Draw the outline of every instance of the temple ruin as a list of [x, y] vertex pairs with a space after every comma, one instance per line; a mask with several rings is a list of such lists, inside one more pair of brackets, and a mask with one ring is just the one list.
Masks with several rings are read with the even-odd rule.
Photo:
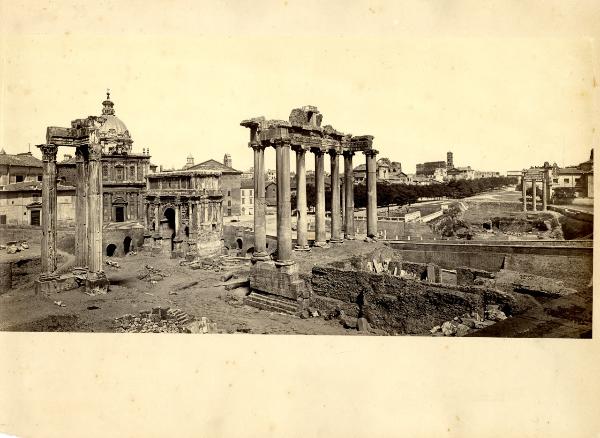
[[[292, 110], [288, 120], [266, 120], [263, 116], [242, 121], [240, 125], [250, 129], [249, 147], [254, 150], [254, 189], [255, 197], [254, 220], [254, 242], [253, 265], [250, 278], [251, 290], [301, 301], [308, 298], [309, 293], [303, 281], [299, 278], [298, 269], [292, 258], [292, 250], [304, 251], [309, 249], [307, 232], [306, 177], [305, 164], [306, 152], [314, 153], [316, 190], [315, 239], [313, 245], [317, 247], [327, 247], [325, 208], [325, 184], [324, 155], [329, 154], [331, 165], [331, 227], [329, 244], [339, 244], [345, 239], [354, 240], [354, 190], [353, 157], [356, 152], [363, 152], [366, 158], [368, 202], [367, 209], [367, 239], [374, 239], [377, 234], [376, 151], [373, 147], [373, 135], [354, 136], [337, 131], [330, 125], [321, 126], [322, 116], [315, 106], [306, 106]], [[277, 217], [277, 255], [275, 261], [271, 261], [266, 249], [266, 238], [264, 160], [265, 149], [274, 147], [276, 153]], [[297, 217], [296, 246], [292, 246], [290, 175], [290, 149], [296, 153]], [[339, 169], [339, 155], [344, 156], [344, 193], [340, 194]]]
[[539, 169], [536, 168], [522, 171], [521, 179], [522, 187], [522, 208], [525, 213], [527, 210], [527, 183], [531, 181], [532, 193], [532, 211], [537, 211], [537, 183], [541, 181], [542, 187], [542, 211], [547, 211], [549, 192], [548, 188], [550, 179], [550, 174], [549, 176], [550, 169], [548, 165], [543, 168]]

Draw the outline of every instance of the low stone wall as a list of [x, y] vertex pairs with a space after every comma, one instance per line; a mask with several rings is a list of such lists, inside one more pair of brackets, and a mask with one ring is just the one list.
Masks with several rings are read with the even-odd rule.
[[[499, 304], [509, 313], [525, 309], [527, 304], [508, 294], [479, 287], [456, 287], [431, 283], [410, 278], [402, 278], [386, 273], [381, 273], [341, 269], [330, 266], [314, 266], [312, 273], [312, 293], [311, 304], [325, 315], [343, 312], [350, 317], [365, 317], [374, 328], [383, 330], [392, 334], [427, 334], [431, 328], [462, 314], [475, 312], [483, 316], [486, 304]], [[427, 266], [414, 263], [401, 263], [402, 270], [420, 276], [423, 272], [427, 273]], [[391, 261], [386, 269], [397, 268], [396, 262]]]

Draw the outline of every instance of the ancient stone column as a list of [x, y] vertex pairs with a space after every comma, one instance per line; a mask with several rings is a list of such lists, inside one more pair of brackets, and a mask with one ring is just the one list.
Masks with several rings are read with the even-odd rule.
[[526, 188], [526, 177], [525, 179], [526, 172], [524, 171], [523, 170], [521, 179], [522, 183], [522, 198], [523, 200], [522, 211], [526, 212], [527, 210]]
[[85, 288], [92, 292], [105, 292], [108, 285], [102, 266], [102, 257], [103, 249], [102, 245], [103, 211], [103, 196], [101, 164], [102, 146], [98, 141], [96, 131], [90, 134], [89, 154], [88, 177], [88, 276]]
[[268, 260], [269, 258], [266, 248], [266, 211], [265, 188], [264, 165], [264, 153], [265, 147], [257, 142], [250, 142], [250, 146], [254, 151], [254, 240], [254, 249], [253, 258], [255, 261], [260, 260]]
[[368, 150], [364, 152], [366, 159], [367, 181], [367, 237], [372, 238], [377, 237], [377, 203], [376, 178], [377, 166], [375, 157], [379, 151], [374, 150]]
[[52, 144], [38, 145], [42, 152], [43, 164], [42, 195], [42, 228], [41, 267], [42, 275], [47, 274], [51, 274], [55, 271], [57, 266], [56, 257], [56, 239], [57, 217], [57, 191], [56, 158], [58, 147]]
[[330, 179], [331, 185], [331, 233], [330, 242], [335, 243], [340, 243], [343, 241], [341, 237], [341, 222], [340, 199], [340, 189], [339, 166], [339, 156], [336, 150], [329, 150], [331, 175]]
[[160, 204], [157, 199], [156, 201], [155, 199], [154, 210], [154, 229], [155, 233], [159, 232], [160, 225], [159, 210]]
[[296, 155], [296, 199], [297, 221], [297, 240], [295, 248], [297, 250], [309, 250], [307, 231], [307, 208], [306, 189], [305, 150], [301, 147], [294, 148]]
[[81, 147], [77, 147], [75, 152], [76, 162], [76, 172], [77, 176], [76, 187], [75, 222], [75, 266], [79, 268], [83, 268], [87, 266], [88, 257], [87, 226], [87, 189], [88, 153], [87, 148]]
[[346, 228], [345, 213], [345, 187], [344, 178], [342, 178], [341, 181], [341, 197], [340, 195], [341, 201], [341, 229], [342, 233], [345, 233]]
[[315, 156], [315, 178], [316, 200], [315, 223], [315, 237], [314, 246], [319, 247], [327, 245], [326, 238], [325, 204], [324, 165], [324, 152], [314, 147], [312, 150]]
[[534, 212], [537, 211], [537, 199], [536, 201], [537, 193], [537, 181], [534, 176], [532, 183], [532, 209]]
[[548, 182], [549, 178], [547, 169], [545, 170], [543, 174], [542, 183], [542, 211], [547, 211], [548, 197]]
[[291, 217], [290, 184], [290, 142], [280, 141], [276, 144], [276, 164], [277, 186], [277, 264], [282, 265], [288, 265], [293, 264], [292, 257]]
[[354, 179], [352, 158], [355, 152], [348, 151], [343, 152], [344, 158], [345, 208], [345, 238], [352, 241], [355, 237], [354, 220]]

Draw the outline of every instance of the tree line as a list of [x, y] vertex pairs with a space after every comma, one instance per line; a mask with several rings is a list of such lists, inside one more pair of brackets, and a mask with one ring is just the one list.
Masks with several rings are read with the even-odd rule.
[[[469, 180], [461, 180], [425, 185], [391, 184], [384, 182], [377, 182], [377, 206], [402, 205], [415, 203], [420, 198], [438, 198], [442, 197], [460, 199], [516, 183], [516, 179], [509, 177], [492, 177]], [[366, 183], [362, 183], [354, 187], [354, 201], [356, 209], [366, 207], [367, 203], [367, 192]], [[307, 196], [307, 204], [309, 208], [316, 206], [316, 190], [314, 185], [308, 183], [306, 188]], [[326, 210], [330, 211], [331, 193], [330, 188], [326, 188], [325, 198], [326, 204]], [[296, 209], [296, 195], [291, 197], [292, 208]]]

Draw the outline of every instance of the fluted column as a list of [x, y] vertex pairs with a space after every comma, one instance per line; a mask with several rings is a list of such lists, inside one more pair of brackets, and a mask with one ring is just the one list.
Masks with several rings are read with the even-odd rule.
[[295, 248], [297, 250], [309, 250], [307, 231], [307, 209], [306, 186], [306, 180], [305, 159], [306, 151], [301, 147], [295, 147], [294, 149], [296, 153], [296, 199], [297, 221], [297, 240]]
[[367, 206], [366, 210], [367, 214], [367, 237], [372, 238], [377, 237], [377, 206], [376, 177], [377, 167], [375, 158], [378, 152], [378, 151], [370, 149], [372, 150], [363, 151], [366, 157], [367, 185]]
[[326, 245], [325, 207], [324, 162], [324, 151], [313, 147], [312, 151], [315, 157], [315, 178], [316, 200], [315, 223], [315, 237], [314, 246], [321, 247]]
[[536, 201], [537, 193], [537, 181], [535, 177], [532, 180], [532, 209], [534, 212], [537, 211], [537, 199]]
[[88, 189], [88, 267], [91, 272], [98, 272], [102, 271], [102, 235], [103, 215], [99, 213], [103, 211], [102, 183], [101, 164], [101, 147], [98, 143], [89, 145]]
[[52, 144], [38, 145], [42, 152], [43, 164], [42, 195], [42, 230], [41, 265], [42, 275], [47, 274], [51, 274], [55, 271], [57, 266], [56, 257], [56, 239], [57, 217], [57, 189], [56, 166], [56, 158], [58, 147]]
[[342, 176], [341, 183], [341, 194], [340, 199], [341, 197], [341, 227], [342, 235], [345, 234], [346, 227], [345, 212], [345, 186], [344, 179]]
[[288, 265], [293, 264], [292, 257], [291, 217], [290, 184], [290, 143], [285, 141], [276, 142], [276, 160], [277, 190], [277, 264], [282, 265]]
[[77, 147], [75, 152], [77, 181], [76, 182], [76, 203], [75, 208], [76, 212], [75, 219], [75, 267], [83, 267], [87, 266], [88, 255], [87, 236], [87, 189], [88, 153], [87, 148], [81, 147]]
[[159, 210], [160, 204], [158, 200], [155, 200], [154, 209], [154, 229], [155, 233], [159, 233], [160, 231], [160, 225]]
[[264, 155], [265, 147], [257, 142], [251, 142], [250, 145], [254, 152], [254, 241], [254, 247], [253, 260], [267, 260], [269, 257], [266, 248], [266, 209], [265, 192], [264, 169]]
[[344, 157], [345, 201], [345, 238], [349, 240], [355, 239], [354, 218], [354, 179], [352, 158], [355, 152], [346, 151], [343, 153]]
[[340, 243], [343, 241], [341, 237], [341, 222], [340, 199], [340, 188], [339, 165], [339, 156], [336, 150], [329, 150], [331, 175], [330, 179], [331, 185], [331, 233], [330, 242], [335, 243]]
[[523, 170], [521, 179], [522, 183], [522, 198], [523, 200], [522, 211], [525, 212], [527, 211], [526, 192], [526, 180], [525, 175], [526, 177], [526, 172], [524, 171]]

